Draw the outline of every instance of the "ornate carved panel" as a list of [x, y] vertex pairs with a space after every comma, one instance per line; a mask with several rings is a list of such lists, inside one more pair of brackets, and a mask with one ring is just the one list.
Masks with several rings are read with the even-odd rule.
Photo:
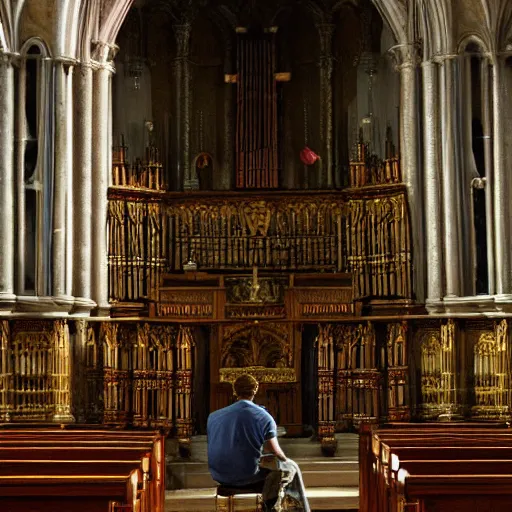
[[[99, 383], [103, 383], [103, 412], [89, 406], [94, 414], [103, 413], [102, 422], [109, 425], [160, 428], [168, 431], [174, 428], [177, 436], [183, 441], [190, 438], [192, 432], [191, 393], [192, 367], [194, 344], [192, 333], [188, 327], [146, 322], [102, 322], [99, 331], [99, 336], [95, 336], [95, 329], [90, 329], [86, 352], [88, 383], [89, 393], [99, 392]], [[90, 404], [95, 400], [89, 397]]]
[[478, 338], [472, 346], [474, 381], [475, 404], [472, 408], [471, 413], [472, 417], [479, 420], [498, 420], [509, 419], [510, 415], [510, 347], [508, 327], [508, 321], [504, 319], [494, 322], [491, 329], [478, 332]]
[[4, 320], [0, 324], [1, 371], [0, 378], [0, 418], [4, 421], [52, 421], [65, 423], [74, 421], [71, 411], [69, 328], [66, 321], [19, 320], [10, 322]]
[[434, 324], [421, 330], [418, 334], [416, 341], [418, 345], [421, 359], [420, 365], [421, 377], [421, 418], [427, 420], [456, 418], [460, 413], [460, 406], [457, 395], [456, 374], [457, 369], [456, 340], [459, 340], [457, 325], [454, 320], [450, 319], [438, 326]]
[[216, 311], [215, 304], [215, 293], [212, 289], [194, 290], [187, 289], [181, 290], [177, 290], [165, 289], [160, 291], [160, 300], [157, 306], [157, 314], [161, 317], [174, 318], [178, 320], [183, 319], [211, 319], [215, 318]]
[[410, 418], [409, 393], [408, 336], [409, 332], [408, 325], [406, 321], [392, 323], [387, 325], [387, 368], [388, 390], [388, 417], [390, 421], [408, 421]]
[[297, 306], [296, 317], [306, 319], [311, 319], [315, 318], [320, 319], [332, 318], [334, 319], [345, 316], [354, 316], [357, 308], [353, 301], [352, 292], [352, 287], [330, 289], [328, 288], [295, 288], [293, 291], [293, 296]]
[[339, 430], [345, 428], [353, 424], [357, 426], [361, 422], [375, 422], [379, 420], [381, 407], [382, 373], [377, 367], [377, 349], [375, 329], [373, 323], [369, 322], [365, 324], [353, 324], [337, 325], [334, 334], [336, 346], [337, 362], [336, 397], [336, 419]]
[[256, 402], [265, 405], [280, 422], [293, 432], [301, 433], [301, 395], [299, 378], [300, 370], [300, 361], [297, 357], [296, 330], [291, 323], [267, 322], [261, 323], [257, 322], [223, 325], [214, 331], [211, 367], [212, 392], [210, 409], [215, 410], [230, 404], [232, 397], [231, 383], [241, 374], [250, 373], [260, 382], [260, 390]]
[[275, 368], [292, 368], [294, 363], [293, 356], [293, 344], [287, 324], [266, 323], [262, 324], [228, 326], [223, 331], [224, 335], [221, 342], [220, 363], [220, 368], [241, 368], [252, 367]]

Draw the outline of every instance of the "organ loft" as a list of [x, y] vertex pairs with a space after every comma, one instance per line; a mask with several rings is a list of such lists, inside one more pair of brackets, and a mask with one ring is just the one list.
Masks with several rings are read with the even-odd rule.
[[[356, 440], [384, 423], [408, 430], [412, 425], [502, 426], [511, 420], [512, 394], [510, 318], [512, 311], [511, 227], [512, 147], [506, 126], [512, 121], [512, 4], [509, 0], [349, 0], [345, 1], [225, 0], [0, 0], [0, 455], [3, 439], [28, 429], [38, 445], [54, 429], [99, 443], [110, 433], [129, 445], [147, 442], [153, 457], [142, 462], [139, 481], [131, 475], [130, 494], [108, 500], [108, 511], [215, 510], [214, 498], [198, 497], [190, 464], [205, 464], [204, 454], [207, 415], [234, 402], [232, 383], [249, 372], [260, 383], [255, 402], [266, 407], [281, 429], [283, 447], [323, 477], [305, 476], [313, 510], [338, 509], [376, 511], [365, 494], [378, 481], [343, 481], [340, 454], [349, 453], [357, 463]], [[331, 455], [332, 475], [313, 462]], [[196, 487], [215, 487], [208, 478]]]

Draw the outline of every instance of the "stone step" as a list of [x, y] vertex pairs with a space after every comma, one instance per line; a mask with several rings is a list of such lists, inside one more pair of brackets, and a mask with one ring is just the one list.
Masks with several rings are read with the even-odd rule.
[[[357, 487], [317, 487], [315, 488], [307, 489], [307, 496], [312, 510], [351, 510], [358, 509], [359, 505], [359, 493]], [[215, 488], [209, 488], [205, 489], [186, 489], [166, 491], [165, 512], [215, 512]], [[253, 494], [239, 496], [235, 498], [235, 511], [240, 512], [244, 511], [249, 512], [255, 512], [256, 508], [255, 504], [256, 500]]]
[[[321, 448], [319, 442], [310, 438], [279, 438], [279, 442], [285, 453], [288, 457], [294, 460], [301, 458], [317, 458], [322, 457]], [[336, 434], [337, 443], [336, 457], [348, 460], [357, 460], [358, 456], [358, 434], [343, 433], [341, 434]], [[192, 436], [191, 445], [191, 460], [198, 462], [207, 462], [207, 443], [206, 436]], [[167, 441], [166, 454], [169, 461], [179, 459], [176, 440], [170, 440]]]
[[[312, 487], [357, 486], [359, 478], [358, 465], [357, 461], [347, 461], [336, 458], [310, 459], [305, 460], [295, 459], [301, 469], [306, 487]], [[196, 462], [187, 462], [181, 463], [175, 462], [167, 465], [167, 489], [194, 489], [213, 487], [215, 484], [211, 477], [206, 463]]]

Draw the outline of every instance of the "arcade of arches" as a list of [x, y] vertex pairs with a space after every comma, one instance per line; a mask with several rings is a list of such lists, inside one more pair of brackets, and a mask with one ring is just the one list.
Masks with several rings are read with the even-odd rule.
[[130, 0], [0, 0], [0, 422], [93, 423], [119, 427], [160, 428], [186, 446], [193, 435], [204, 434], [207, 414], [233, 400], [230, 384], [241, 372], [251, 371], [260, 381], [259, 399], [293, 438], [315, 433], [326, 451], [335, 444], [335, 433], [356, 430], [362, 422], [460, 419], [509, 421], [512, 404], [510, 317], [512, 310], [511, 174], [512, 144], [507, 128], [512, 121], [512, 3], [508, 0], [348, 0], [344, 1]]

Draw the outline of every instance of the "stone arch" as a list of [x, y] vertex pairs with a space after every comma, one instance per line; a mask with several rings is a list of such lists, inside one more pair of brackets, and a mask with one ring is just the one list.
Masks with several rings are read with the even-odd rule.
[[91, 58], [91, 41], [99, 39], [97, 35], [98, 31], [100, 10], [98, 2], [82, 2], [79, 13], [76, 47], [76, 57], [83, 62], [89, 62]]
[[478, 51], [483, 54], [489, 52], [489, 49], [485, 41], [479, 36], [475, 34], [471, 33], [463, 36], [460, 40], [457, 45], [457, 53], [460, 54], [464, 52], [470, 45], [474, 45], [478, 47]]
[[21, 47], [19, 52], [21, 56], [25, 56], [32, 47], [36, 46], [38, 47], [43, 58], [52, 58], [52, 54], [48, 45], [42, 38], [38, 37], [32, 37], [23, 43]]
[[407, 25], [407, 11], [403, 3], [398, 0], [372, 0], [372, 1], [383, 19], [389, 26], [398, 44], [404, 44], [408, 42]]
[[428, 60], [435, 55], [449, 53], [452, 48], [452, 39], [450, 30], [451, 24], [451, 12], [445, 4], [445, 0], [418, 0], [418, 6], [421, 13], [421, 26], [423, 34], [423, 59]]
[[506, 47], [508, 41], [512, 34], [512, 4], [507, 0], [480, 0], [485, 19], [486, 24], [484, 28], [485, 33], [488, 43], [489, 50], [493, 52], [497, 52]]
[[11, 52], [16, 52], [18, 48], [18, 26], [20, 15], [24, 6], [25, 0], [20, 0], [13, 4], [12, 0], [0, 0], [0, 50]]
[[[115, 44], [115, 41], [120, 28], [134, 0], [103, 0], [101, 19], [98, 32], [98, 40], [106, 44], [111, 45]], [[400, 0], [372, 0], [383, 19], [387, 22], [390, 27], [397, 42], [400, 44], [407, 42], [407, 9]], [[306, 9], [311, 12], [315, 23], [324, 23], [329, 21], [330, 13], [317, 2], [313, 0], [308, 0], [302, 3]], [[272, 20], [279, 16], [281, 11], [277, 11], [273, 17]], [[91, 6], [89, 11], [96, 11], [95, 6]], [[432, 0], [437, 3], [441, 3], [445, 0]], [[229, 16], [229, 21], [233, 22], [233, 16]], [[82, 4], [82, 14], [85, 8]]]
[[114, 45], [119, 31], [125, 19], [134, 0], [104, 0], [98, 34], [98, 40], [108, 45]]
[[77, 45], [77, 34], [79, 27], [79, 23], [78, 25], [81, 4], [81, 0], [63, 0], [55, 4], [55, 14], [56, 22], [55, 35], [56, 39], [55, 44], [55, 55], [75, 58]]

